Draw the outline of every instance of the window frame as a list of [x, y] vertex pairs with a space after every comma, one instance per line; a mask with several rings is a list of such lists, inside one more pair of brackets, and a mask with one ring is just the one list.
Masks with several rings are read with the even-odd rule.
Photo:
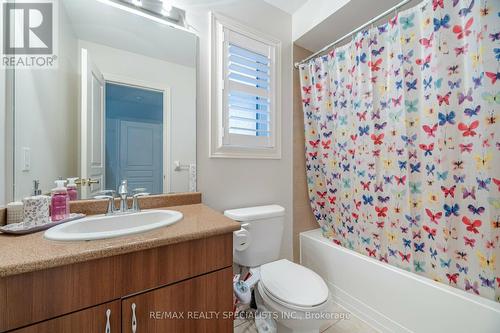
[[[211, 67], [210, 90], [210, 112], [209, 158], [240, 158], [263, 159], [281, 159], [281, 41], [249, 27], [243, 25], [225, 16], [211, 12], [211, 56], [210, 63]], [[252, 47], [248, 46], [248, 50], [254, 50], [259, 47], [268, 47], [270, 51], [270, 87], [269, 94], [270, 108], [269, 137], [259, 136], [251, 136], [229, 133], [228, 127], [228, 96], [225, 92], [225, 84], [229, 87], [227, 78], [228, 70], [228, 49], [227, 44], [231, 38], [227, 39], [225, 34], [232, 34], [243, 39], [253, 39], [249, 42], [257, 43]], [[244, 48], [244, 43], [235, 45]]]

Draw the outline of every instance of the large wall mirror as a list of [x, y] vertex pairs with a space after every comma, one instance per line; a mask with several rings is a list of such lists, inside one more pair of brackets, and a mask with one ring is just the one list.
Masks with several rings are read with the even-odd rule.
[[197, 36], [186, 28], [176, 28], [174, 20], [183, 21], [183, 14], [180, 10], [173, 19], [163, 20], [162, 13], [148, 8], [136, 8], [132, 1], [104, 0], [59, 0], [57, 11], [57, 68], [15, 68], [12, 83], [14, 87], [13, 150], [13, 199], [18, 200], [33, 193], [35, 180], [43, 193], [49, 192], [57, 179], [77, 178], [80, 199], [95, 197], [104, 190], [116, 190], [122, 180], [128, 180], [128, 188], [153, 193], [187, 192], [196, 190], [196, 90]]

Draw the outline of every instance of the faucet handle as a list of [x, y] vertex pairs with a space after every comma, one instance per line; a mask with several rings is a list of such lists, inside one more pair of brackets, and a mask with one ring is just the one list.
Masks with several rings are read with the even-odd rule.
[[[98, 196], [93, 197], [98, 200], [103, 200], [107, 199], [108, 201], [108, 206], [107, 210], [106, 215], [113, 215], [115, 210], [114, 197], [113, 195], [96, 195]], [[113, 190], [112, 192], [114, 192]]]
[[116, 191], [114, 190], [103, 190], [99, 192], [98, 191], [99, 195], [96, 196], [97, 199], [97, 196], [110, 196], [115, 197], [116, 195]]
[[140, 197], [147, 196], [151, 194], [146, 192], [145, 192], [141, 192], [133, 195], [133, 199], [132, 210], [135, 212], [140, 212], [140, 207], [138, 199]]

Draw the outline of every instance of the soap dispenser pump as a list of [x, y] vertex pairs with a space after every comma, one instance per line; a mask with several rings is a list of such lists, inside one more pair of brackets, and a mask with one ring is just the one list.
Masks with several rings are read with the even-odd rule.
[[70, 202], [78, 199], [78, 192], [76, 182], [76, 180], [80, 178], [69, 178], [67, 180], [67, 190]]
[[51, 208], [51, 215], [52, 221], [58, 221], [63, 220], [69, 217], [69, 197], [68, 192], [65, 186], [65, 180], [55, 180], [56, 187], [52, 189]]

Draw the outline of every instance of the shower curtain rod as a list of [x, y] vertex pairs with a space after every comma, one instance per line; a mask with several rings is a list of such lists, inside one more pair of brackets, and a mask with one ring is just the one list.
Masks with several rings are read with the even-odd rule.
[[306, 58], [301, 61], [295, 63], [294, 68], [298, 68], [300, 64], [302, 64], [306, 62], [336, 45], [347, 38], [353, 35], [374, 23], [384, 17], [393, 12], [397, 10], [408, 3], [413, 0], [404, 0], [377, 16], [373, 18], [369, 21], [352, 31], [348, 33], [342, 37], [324, 47], [318, 51]]

